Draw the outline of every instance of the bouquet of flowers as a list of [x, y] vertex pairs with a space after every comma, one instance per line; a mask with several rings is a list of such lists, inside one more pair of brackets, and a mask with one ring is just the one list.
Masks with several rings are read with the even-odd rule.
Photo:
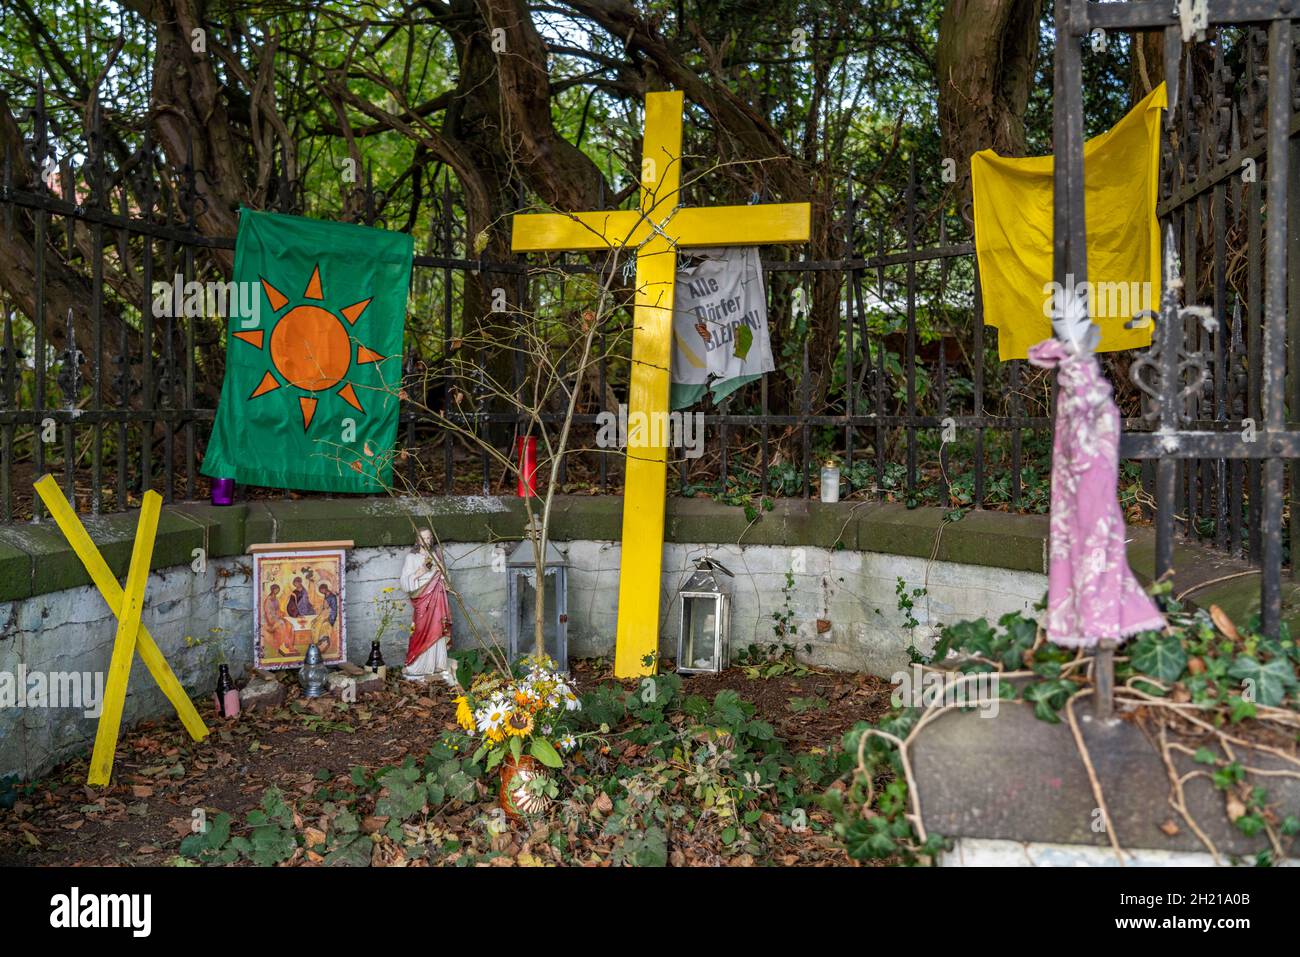
[[486, 759], [485, 769], [489, 771], [509, 758], [508, 764], [518, 764], [526, 754], [548, 768], [562, 767], [561, 752], [571, 751], [576, 744], [574, 736], [564, 730], [567, 715], [582, 708], [578, 697], [550, 658], [523, 658], [510, 672], [484, 672], [474, 678], [468, 690], [455, 699], [457, 723], [471, 736], [483, 739], [472, 760]]

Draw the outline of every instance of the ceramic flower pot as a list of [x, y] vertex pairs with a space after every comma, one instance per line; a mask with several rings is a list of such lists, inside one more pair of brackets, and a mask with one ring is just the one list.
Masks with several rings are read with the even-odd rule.
[[521, 755], [517, 762], [511, 754], [507, 754], [499, 768], [500, 783], [499, 792], [499, 804], [506, 815], [512, 822], [518, 822], [526, 814], [537, 813], [545, 809], [547, 802], [545, 796], [529, 794], [525, 787], [527, 783], [540, 773], [539, 763], [529, 755]]

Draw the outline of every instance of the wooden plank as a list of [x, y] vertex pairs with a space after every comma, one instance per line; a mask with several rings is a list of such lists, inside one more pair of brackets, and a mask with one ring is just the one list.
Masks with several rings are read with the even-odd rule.
[[261, 543], [250, 545], [247, 549], [247, 554], [256, 554], [266, 552], [319, 550], [334, 549], [350, 549], [354, 547], [354, 540], [327, 540], [321, 541], [270, 543]]
[[[652, 430], [660, 444], [648, 445], [649, 436], [629, 433], [624, 497], [616, 646], [615, 675], [621, 679], [656, 673], [655, 655], [658, 648], [666, 482], [666, 430]], [[654, 237], [637, 258], [637, 286], [629, 398], [629, 421], [639, 412], [662, 413], [668, 411], [672, 318], [676, 273], [676, 254], [664, 237]]]
[[639, 206], [643, 216], [660, 223], [679, 206], [682, 165], [681, 147], [684, 94], [680, 91], [648, 93], [645, 98], [645, 119], [643, 135]]
[[144, 598], [163, 499], [158, 493], [150, 490], [143, 496], [130, 565], [118, 618], [116, 633], [87, 781], [92, 786], [109, 785], [127, 686], [141, 622]]
[[677, 210], [666, 230], [680, 246], [727, 246], [806, 242], [810, 237], [811, 205], [805, 203], [708, 207], [683, 207]]
[[[35, 487], [50, 514], [81, 561], [114, 617], [119, 617], [123, 596], [121, 587], [52, 476], [46, 475], [35, 483]], [[176, 711], [187, 731], [194, 740], [202, 740], [209, 732], [190, 699], [145, 626], [141, 625], [136, 642], [141, 659]]]
[[650, 230], [639, 213], [627, 210], [606, 211], [557, 214], [549, 213], [512, 216], [512, 251], [519, 252], [574, 250], [598, 250], [638, 244]]
[[[659, 444], [648, 445], [649, 436], [628, 436], [619, 585], [615, 672], [618, 678], [655, 674], [657, 663], [666, 481], [666, 434], [658, 432]], [[641, 411], [649, 416], [668, 411], [672, 329], [677, 255], [669, 237], [677, 232], [670, 220], [667, 235], [655, 234], [638, 250], [631, 370], [628, 399], [630, 421]], [[643, 216], [662, 222], [678, 202], [680, 190], [683, 93], [647, 93], [643, 145], [640, 205]]]

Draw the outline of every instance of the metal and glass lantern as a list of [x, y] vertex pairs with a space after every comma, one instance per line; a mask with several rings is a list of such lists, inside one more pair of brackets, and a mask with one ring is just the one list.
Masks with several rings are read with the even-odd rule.
[[329, 674], [329, 668], [324, 663], [318, 645], [313, 642], [308, 644], [299, 673], [299, 680], [305, 696], [310, 698], [319, 697], [325, 692], [325, 681]]
[[718, 673], [727, 665], [730, 588], [721, 576], [734, 577], [728, 569], [715, 559], [704, 557], [694, 560], [696, 570], [680, 590], [681, 612], [677, 651], [677, 671], [684, 673]]
[[[537, 531], [530, 526], [525, 538], [512, 549], [507, 558], [507, 637], [510, 660], [533, 654], [535, 649], [535, 633], [534, 620], [538, 589], [534, 547]], [[545, 550], [542, 589], [544, 608], [543, 636], [545, 653], [554, 660], [559, 671], [567, 671], [567, 558], [548, 540]]]

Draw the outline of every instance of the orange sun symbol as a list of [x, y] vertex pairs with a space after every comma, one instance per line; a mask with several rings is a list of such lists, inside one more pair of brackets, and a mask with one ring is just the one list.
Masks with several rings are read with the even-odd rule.
[[[296, 305], [280, 316], [270, 335], [269, 345], [270, 357], [275, 373], [267, 371], [249, 399], [254, 399], [288, 385], [311, 394], [298, 396], [305, 431], [309, 428], [317, 407], [316, 394], [344, 384], [334, 393], [360, 412], [366, 413], [346, 375], [353, 366], [383, 361], [385, 357], [358, 343], [354, 364], [349, 327], [357, 322], [373, 299], [367, 298], [341, 309], [342, 319], [324, 306], [307, 303]], [[289, 298], [262, 277], [261, 282], [274, 313], [280, 313], [289, 303]], [[301, 298], [318, 302], [324, 299], [320, 270], [317, 264]], [[235, 337], [260, 349], [265, 348], [265, 330], [233, 332]]]

